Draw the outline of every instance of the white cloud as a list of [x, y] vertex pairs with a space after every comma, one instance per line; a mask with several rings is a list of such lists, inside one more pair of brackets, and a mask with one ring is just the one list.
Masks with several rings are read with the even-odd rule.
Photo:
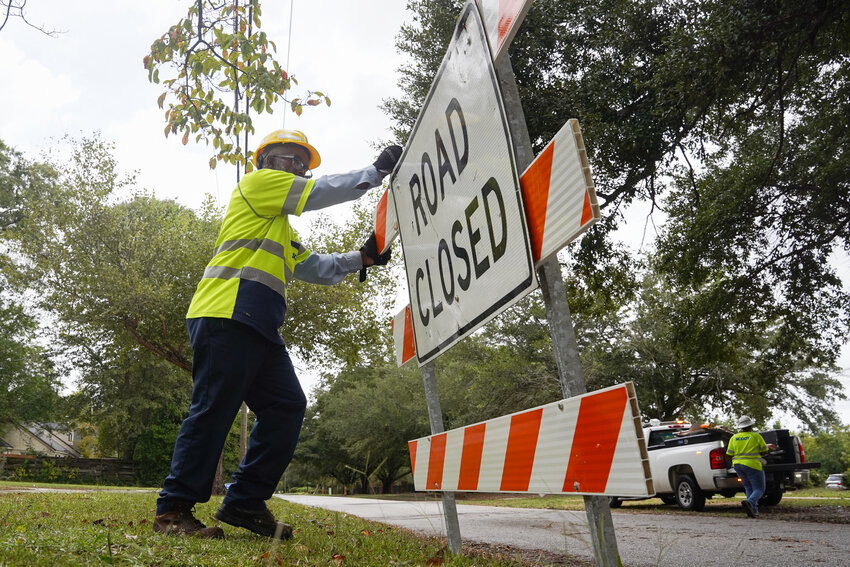
[[[83, 91], [68, 74], [54, 72], [37, 60], [28, 57], [15, 45], [10, 43], [0, 36], [0, 52], [3, 56], [0, 60], [0, 76], [6, 78], [6, 84], [0, 91], [0, 108], [3, 108], [3, 119], [0, 123], [0, 138], [19, 149], [31, 149], [31, 144], [34, 140], [63, 131], [62, 124], [68, 124], [67, 117], [74, 114], [74, 105], [80, 101]], [[18, 147], [17, 140], [22, 142], [23, 147]]]

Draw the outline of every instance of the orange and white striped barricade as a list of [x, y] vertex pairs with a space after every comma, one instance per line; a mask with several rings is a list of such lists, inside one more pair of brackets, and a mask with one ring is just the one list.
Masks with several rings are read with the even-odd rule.
[[409, 304], [393, 318], [392, 325], [392, 330], [397, 364], [399, 368], [414, 358], [416, 354], [411, 311]]
[[528, 410], [408, 442], [415, 487], [417, 491], [518, 492], [558, 494], [609, 495], [639, 497], [649, 497], [654, 492], [634, 387], [631, 381], [621, 385], [566, 399]]
[[520, 182], [535, 266], [539, 267], [601, 218], [600, 212], [591, 175], [591, 171], [578, 122], [574, 119], [570, 119], [520, 177]]
[[376, 207], [373, 224], [379, 254], [383, 254], [391, 245], [399, 235], [399, 228], [391, 189], [387, 188], [382, 195]]
[[533, 0], [476, 0], [481, 16], [491, 51], [493, 62], [497, 61], [506, 51], [531, 5]]

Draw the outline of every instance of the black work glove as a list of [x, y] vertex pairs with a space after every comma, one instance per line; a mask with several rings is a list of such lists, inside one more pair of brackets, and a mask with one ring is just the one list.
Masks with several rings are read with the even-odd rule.
[[373, 164], [379, 172], [384, 175], [391, 173], [398, 161], [403, 151], [401, 147], [397, 145], [390, 145], [384, 149]]
[[[387, 264], [391, 258], [392, 254], [391, 248], [382, 254], [378, 253], [376, 237], [374, 231], [360, 249], [361, 253], [372, 260], [374, 265], [378, 265], [382, 266]], [[367, 267], [364, 263], [359, 276], [359, 281], [363, 283], [366, 279], [366, 273]]]

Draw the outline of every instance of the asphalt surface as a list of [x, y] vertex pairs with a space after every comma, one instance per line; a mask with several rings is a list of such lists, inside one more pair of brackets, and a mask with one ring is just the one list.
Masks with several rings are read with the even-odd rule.
[[[696, 513], [689, 515], [636, 514], [613, 511], [612, 515], [620, 556], [625, 567], [673, 566], [705, 567], [714, 566], [827, 567], [845, 567], [850, 565], [850, 527], [846, 524], [832, 524], [747, 518], [744, 514], [734, 519], [713, 517]], [[537, 550], [594, 560], [585, 511], [540, 510], [457, 504], [462, 541], [512, 546], [520, 549]], [[397, 501], [329, 496], [277, 495], [290, 502], [341, 512], [371, 520], [402, 527], [429, 536], [445, 536], [445, 525], [442, 515], [442, 503], [433, 501]]]

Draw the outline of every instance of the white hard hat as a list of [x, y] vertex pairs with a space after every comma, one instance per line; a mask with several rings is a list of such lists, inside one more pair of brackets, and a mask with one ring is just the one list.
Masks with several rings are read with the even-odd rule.
[[744, 415], [739, 418], [737, 425], [738, 428], [744, 428], [749, 427], [755, 424], [755, 420], [749, 416]]

